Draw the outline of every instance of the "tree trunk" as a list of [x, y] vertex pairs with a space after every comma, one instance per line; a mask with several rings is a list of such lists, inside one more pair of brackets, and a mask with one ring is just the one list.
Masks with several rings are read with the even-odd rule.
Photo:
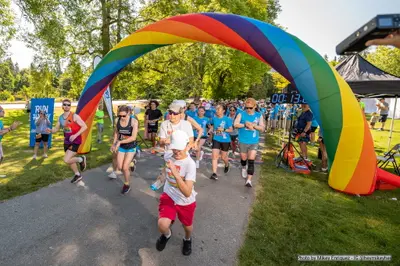
[[101, 36], [103, 50], [102, 53], [103, 58], [109, 51], [110, 49], [110, 8], [109, 4], [107, 0], [101, 0], [102, 14], [102, 27]]
[[121, 33], [122, 24], [121, 21], [121, 14], [122, 4], [122, 0], [118, 0], [117, 18], [117, 43], [118, 43], [122, 40]]

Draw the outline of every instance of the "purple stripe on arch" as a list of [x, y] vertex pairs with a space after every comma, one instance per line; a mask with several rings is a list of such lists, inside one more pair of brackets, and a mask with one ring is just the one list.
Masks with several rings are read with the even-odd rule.
[[105, 88], [121, 70], [118, 71], [109, 75], [105, 77], [101, 80], [94, 84], [85, 91], [81, 96], [78, 102], [76, 113], [79, 114], [79, 113], [97, 94], [101, 92], [101, 90]]
[[275, 47], [258, 27], [249, 21], [245, 19], [238, 16], [229, 14], [207, 13], [202, 13], [224, 24], [233, 30], [245, 40], [260, 56], [278, 72], [291, 82], [293, 79], [289, 71], [281, 57]]

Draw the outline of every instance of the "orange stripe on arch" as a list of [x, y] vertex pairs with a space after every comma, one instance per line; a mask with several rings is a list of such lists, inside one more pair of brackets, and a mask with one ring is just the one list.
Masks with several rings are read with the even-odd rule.
[[221, 41], [227, 45], [238, 50], [240, 50], [258, 59], [263, 62], [268, 64], [243, 38], [233, 30], [222, 23], [208, 16], [200, 14], [190, 14], [186, 15], [183, 15], [166, 19], [166, 20], [170, 20], [177, 21], [191, 25], [207, 33]]
[[376, 164], [376, 156], [374, 148], [373, 143], [372, 137], [369, 131], [370, 130], [367, 121], [364, 116], [364, 140], [360, 156], [359, 161], [353, 175], [345, 189], [344, 192], [355, 194], [367, 195], [372, 193], [375, 187], [376, 180], [376, 176], [375, 174], [377, 165]]
[[185, 38], [199, 41], [203, 42], [223, 45], [227, 46], [227, 44], [216, 38], [196, 27], [188, 24], [177, 21], [169, 20], [163, 20], [156, 23], [150, 25], [136, 32], [145, 31], [149, 31], [166, 33], [174, 35]]

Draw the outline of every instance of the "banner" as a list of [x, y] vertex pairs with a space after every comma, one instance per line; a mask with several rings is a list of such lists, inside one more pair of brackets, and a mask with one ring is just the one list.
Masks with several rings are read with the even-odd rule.
[[107, 110], [110, 118], [112, 127], [114, 126], [113, 123], [113, 116], [112, 101], [111, 96], [110, 87], [108, 86], [103, 96], [104, 101], [106, 105]]
[[[35, 98], [31, 100], [30, 125], [30, 147], [34, 147], [34, 146], [36, 142], [36, 122], [39, 117], [39, 113], [40, 111], [44, 111], [51, 124], [49, 128], [52, 128], [54, 115], [54, 98]], [[50, 149], [52, 142], [52, 134], [51, 135], [50, 133], [48, 142], [48, 146]], [[43, 147], [43, 144], [41, 143], [40, 147]]]

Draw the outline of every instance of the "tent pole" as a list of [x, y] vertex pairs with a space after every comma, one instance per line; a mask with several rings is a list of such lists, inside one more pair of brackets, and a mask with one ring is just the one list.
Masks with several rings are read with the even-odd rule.
[[396, 113], [397, 100], [398, 98], [396, 94], [395, 98], [395, 102], [394, 106], [393, 115], [391, 123], [389, 138], [388, 143], [388, 151], [390, 151], [391, 147], [391, 142], [393, 130], [395, 117]]

